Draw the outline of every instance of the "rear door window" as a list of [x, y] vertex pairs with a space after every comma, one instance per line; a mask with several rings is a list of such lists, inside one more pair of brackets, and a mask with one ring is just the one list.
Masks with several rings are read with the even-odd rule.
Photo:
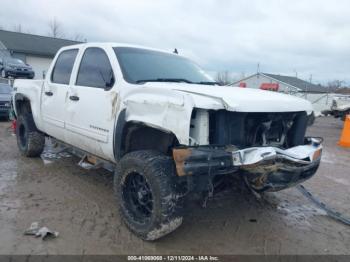
[[77, 77], [76, 85], [81, 86], [93, 87], [97, 88], [110, 89], [114, 84], [115, 80], [112, 68], [108, 57], [104, 50], [100, 48], [91, 47], [86, 49], [84, 54], [81, 60], [80, 66]]
[[69, 83], [73, 67], [78, 51], [78, 49], [70, 49], [72, 50], [67, 50], [60, 53], [57, 59], [51, 76], [51, 80], [53, 83], [62, 84], [68, 85]]

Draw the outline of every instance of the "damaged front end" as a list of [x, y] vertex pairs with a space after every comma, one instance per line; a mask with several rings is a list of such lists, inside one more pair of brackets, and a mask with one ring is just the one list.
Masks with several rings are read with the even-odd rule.
[[215, 174], [229, 174], [236, 173], [242, 176], [253, 190], [258, 192], [269, 191], [278, 191], [293, 186], [306, 180], [313, 176], [316, 172], [320, 163], [322, 151], [321, 139], [311, 138], [307, 138], [304, 145], [293, 147], [285, 150], [275, 147], [254, 147], [238, 150], [233, 147], [207, 146], [179, 147], [173, 149], [173, 157], [175, 161], [178, 176], [195, 176]]
[[245, 113], [222, 111], [213, 111], [195, 110], [192, 116], [190, 136], [194, 142], [191, 146], [184, 145], [173, 148], [173, 156], [176, 166], [178, 177], [192, 177], [209, 182], [212, 176], [226, 174], [237, 174], [242, 177], [252, 189], [258, 192], [269, 191], [278, 191], [302, 182], [309, 178], [316, 173], [319, 165], [322, 151], [322, 139], [314, 138], [305, 138], [308, 118], [306, 112], [270, 113]]

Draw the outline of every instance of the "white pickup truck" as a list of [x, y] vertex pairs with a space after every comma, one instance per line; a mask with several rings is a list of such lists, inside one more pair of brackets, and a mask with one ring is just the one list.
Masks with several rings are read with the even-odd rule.
[[98, 160], [107, 162], [115, 167], [114, 186], [117, 202], [122, 217], [129, 229], [144, 240], [154, 240], [171, 232], [181, 225], [183, 218], [181, 207], [189, 192], [212, 192], [214, 177], [229, 175], [241, 177], [251, 189], [257, 192], [281, 190], [304, 181], [314, 175], [319, 166], [322, 150], [321, 139], [305, 137], [308, 117], [312, 112], [312, 106], [308, 101], [288, 95], [273, 92], [235, 87], [218, 86], [198, 65], [183, 56], [159, 50], [130, 45], [109, 43], [89, 43], [62, 48], [56, 55], [49, 69], [45, 80], [15, 80], [13, 102], [17, 120], [16, 134], [19, 149], [26, 157], [37, 157], [43, 152], [46, 136]]

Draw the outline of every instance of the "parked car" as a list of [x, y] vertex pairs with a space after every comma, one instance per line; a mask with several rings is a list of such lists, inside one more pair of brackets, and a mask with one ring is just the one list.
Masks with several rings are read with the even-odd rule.
[[9, 116], [11, 108], [11, 98], [12, 88], [10, 85], [6, 84], [0, 83], [0, 117], [3, 118], [9, 119]]
[[85, 160], [98, 167], [107, 164], [115, 169], [114, 189], [121, 216], [130, 230], [144, 240], [155, 240], [171, 232], [180, 226], [183, 220], [182, 203], [190, 196], [189, 192], [204, 192], [211, 196], [214, 177], [231, 175], [244, 179], [248, 186], [256, 192], [277, 191], [293, 186], [306, 180], [314, 175], [320, 163], [322, 149], [321, 140], [305, 136], [309, 116], [312, 112], [312, 104], [306, 100], [281, 93], [217, 85], [197, 64], [182, 56], [159, 50], [135, 46], [106, 43], [89, 43], [62, 48], [56, 55], [44, 80], [15, 80], [14, 85], [15, 92], [13, 100], [17, 121], [16, 131], [18, 148], [22, 154], [28, 157], [37, 157], [43, 152], [46, 136], [81, 154]]
[[350, 114], [350, 96], [348, 95], [334, 95], [332, 99], [332, 103], [330, 109], [331, 110], [326, 110], [322, 111], [322, 114], [326, 115], [331, 115], [335, 117], [335, 118], [339, 118], [343, 121], [345, 121], [346, 117], [346, 116]]
[[25, 63], [21, 60], [16, 58], [8, 57], [2, 57], [4, 58], [0, 58], [0, 74], [2, 78], [6, 78], [10, 76], [15, 78], [20, 77], [31, 79], [33, 79], [35, 75], [35, 74], [31, 66]]

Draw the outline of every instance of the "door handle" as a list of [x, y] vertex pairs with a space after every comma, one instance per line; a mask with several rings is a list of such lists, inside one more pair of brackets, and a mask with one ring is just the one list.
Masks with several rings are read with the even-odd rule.
[[49, 96], [53, 96], [53, 92], [49, 91], [47, 91], [46, 90], [45, 95]]
[[79, 97], [74, 95], [73, 96], [69, 96], [70, 100], [74, 101], [78, 101], [79, 99]]

